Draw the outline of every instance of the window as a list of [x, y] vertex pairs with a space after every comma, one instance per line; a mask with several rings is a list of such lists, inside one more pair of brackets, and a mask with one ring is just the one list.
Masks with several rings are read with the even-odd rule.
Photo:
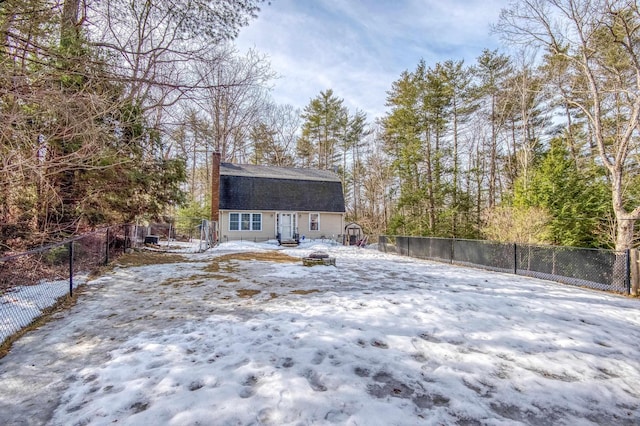
[[260, 214], [252, 214], [252, 222], [251, 226], [252, 230], [256, 231], [260, 231], [262, 230], [261, 221], [262, 215]]
[[319, 213], [310, 213], [309, 216], [309, 230], [312, 231], [318, 231], [319, 229]]
[[236, 231], [240, 229], [239, 226], [239, 214], [237, 213], [230, 213], [229, 217], [230, 219], [229, 226], [229, 230], [232, 231]]
[[250, 213], [244, 213], [240, 216], [242, 217], [241, 224], [241, 230], [245, 231], [246, 230], [250, 230], [250, 226], [251, 220], [250, 221], [251, 215]]
[[229, 213], [229, 230], [232, 231], [262, 231], [262, 213]]

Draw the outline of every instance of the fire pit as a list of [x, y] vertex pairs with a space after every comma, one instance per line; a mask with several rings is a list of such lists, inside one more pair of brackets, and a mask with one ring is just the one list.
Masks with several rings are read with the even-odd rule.
[[328, 265], [336, 266], [336, 261], [335, 257], [330, 257], [327, 253], [323, 252], [314, 252], [307, 256], [302, 259], [304, 267], [305, 266]]

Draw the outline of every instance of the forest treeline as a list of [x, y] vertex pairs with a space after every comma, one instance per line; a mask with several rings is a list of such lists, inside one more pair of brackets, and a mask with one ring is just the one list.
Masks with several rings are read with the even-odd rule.
[[230, 40], [264, 7], [274, 7], [250, 0], [167, 2], [6, 0], [0, 3], [0, 80], [2, 179], [0, 183], [0, 250], [47, 241], [85, 227], [171, 215], [208, 216], [211, 152], [220, 151], [223, 161], [336, 170], [343, 181], [348, 218], [362, 224], [367, 232], [463, 238], [484, 238], [502, 241], [627, 249], [637, 244], [635, 223], [640, 216], [639, 140], [640, 92], [640, 12], [635, 2], [606, 0], [515, 1], [503, 9], [495, 27], [510, 48], [509, 53], [486, 49], [471, 63], [453, 59], [436, 64], [422, 60], [398, 76], [387, 92], [386, 113], [373, 119], [360, 110], [349, 110], [341, 97], [328, 87], [302, 107], [274, 104], [268, 92], [275, 75], [266, 58], [257, 51], [237, 52]]
[[19, 249], [59, 239], [95, 227], [163, 215], [168, 207], [182, 205], [186, 200], [184, 183], [188, 177], [185, 158], [175, 150], [173, 132], [177, 124], [190, 118], [185, 106], [195, 107], [211, 101], [209, 93], [248, 83], [224, 80], [233, 70], [236, 53], [228, 43], [259, 11], [260, 0], [171, 0], [136, 1], [120, 0], [0, 0], [0, 252]]

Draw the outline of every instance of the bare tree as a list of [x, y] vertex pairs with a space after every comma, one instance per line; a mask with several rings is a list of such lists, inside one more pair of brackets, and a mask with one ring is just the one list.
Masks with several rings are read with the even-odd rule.
[[484, 235], [490, 240], [508, 243], [537, 244], [548, 243], [548, 231], [547, 227], [551, 219], [550, 214], [543, 209], [536, 207], [522, 207], [500, 206], [485, 210], [483, 220], [485, 224], [483, 231]]
[[623, 250], [631, 247], [634, 233], [634, 222], [640, 218], [640, 203], [629, 198], [627, 184], [633, 161], [631, 157], [638, 149], [638, 138], [640, 111], [640, 59], [637, 48], [640, 37], [640, 13], [636, 2], [620, 0], [520, 0], [502, 11], [498, 30], [510, 41], [536, 44], [544, 48], [550, 57], [559, 58], [566, 63], [566, 77], [575, 82], [570, 92], [562, 93], [564, 102], [580, 110], [587, 118], [590, 132], [596, 145], [600, 160], [607, 170], [611, 185], [612, 205], [616, 221], [616, 249]]
[[182, 121], [171, 108], [197, 88], [206, 89], [202, 76], [191, 71], [190, 63], [237, 34], [237, 30], [256, 14], [261, 0], [224, 0], [217, 2], [205, 0], [152, 0], [141, 2], [121, 0], [9, 0], [0, 2], [0, 121], [0, 218], [3, 222], [0, 232], [0, 244], [22, 238], [35, 242], [35, 235], [60, 231], [73, 233], [78, 227], [108, 222], [116, 206], [126, 218], [133, 211], [126, 204], [140, 202], [136, 212], [144, 212], [144, 199], [153, 201], [158, 208], [172, 196], [153, 186], [153, 176], [173, 174], [171, 179], [180, 179], [182, 174], [179, 162], [172, 162], [162, 134], [169, 124]]
[[268, 84], [276, 75], [271, 71], [269, 63], [264, 56], [250, 49], [244, 56], [238, 56], [234, 49], [227, 47], [223, 55], [217, 54], [207, 59], [202, 59], [194, 63], [195, 71], [199, 77], [205, 84], [204, 88], [198, 92], [197, 102], [212, 124], [213, 130], [212, 149], [221, 153], [222, 161], [246, 161], [248, 156], [249, 130], [259, 122], [263, 112], [268, 105]]
[[392, 204], [392, 190], [396, 180], [391, 165], [391, 159], [385, 154], [384, 143], [382, 136], [383, 130], [379, 124], [373, 129], [369, 144], [363, 149], [363, 167], [366, 171], [359, 179], [359, 187], [360, 193], [358, 207], [358, 219], [364, 228], [376, 235], [380, 235], [386, 232], [391, 214]]
[[298, 133], [301, 123], [300, 111], [289, 105], [284, 105], [268, 104], [264, 110], [260, 119], [259, 123], [252, 128], [251, 134], [253, 157], [256, 164], [266, 164], [285, 167], [294, 165], [295, 147]]

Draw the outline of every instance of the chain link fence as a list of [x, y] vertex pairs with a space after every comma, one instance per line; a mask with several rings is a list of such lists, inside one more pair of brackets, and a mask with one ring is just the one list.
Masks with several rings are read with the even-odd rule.
[[555, 281], [567, 284], [626, 294], [631, 294], [630, 253], [610, 250], [544, 246], [499, 243], [486, 241], [422, 237], [392, 236], [380, 236], [378, 240], [378, 249], [383, 252], [468, 266], [473, 266], [496, 271], [512, 273]]
[[194, 253], [203, 252], [215, 246], [218, 242], [218, 235], [217, 222], [199, 218], [171, 218], [161, 223], [138, 223], [132, 226], [132, 246], [138, 248], [144, 247], [151, 250], [179, 253]]
[[107, 228], [37, 249], [18, 254], [0, 257], [0, 343], [29, 324], [45, 312], [59, 303], [87, 280], [89, 274], [131, 246], [131, 228], [125, 225]]
[[0, 257], [0, 344], [73, 294], [74, 290], [88, 280], [89, 274], [128, 249], [139, 248], [150, 250], [180, 252], [185, 253], [202, 252], [217, 245], [217, 222], [200, 219], [187, 219], [185, 220], [171, 220], [164, 223], [113, 226], [40, 248], [17, 254]]

